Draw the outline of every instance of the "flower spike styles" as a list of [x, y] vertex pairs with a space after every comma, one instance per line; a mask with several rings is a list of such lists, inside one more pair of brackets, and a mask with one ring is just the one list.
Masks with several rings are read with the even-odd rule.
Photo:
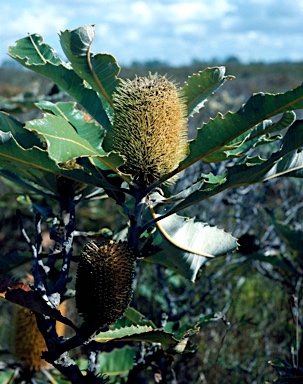
[[135, 181], [141, 185], [148, 185], [177, 168], [181, 160], [186, 156], [187, 148], [187, 111], [185, 99], [174, 83], [168, 80], [165, 76], [149, 75], [149, 77], [137, 77], [132, 81], [128, 80], [124, 81], [113, 96], [115, 114], [113, 130], [112, 149], [124, 156], [126, 162], [124, 166], [123, 171], [132, 175]]

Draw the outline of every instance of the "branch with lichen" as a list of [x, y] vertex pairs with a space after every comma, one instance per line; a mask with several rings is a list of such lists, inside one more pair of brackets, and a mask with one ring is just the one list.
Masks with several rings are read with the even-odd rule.
[[[72, 254], [73, 233], [75, 229], [75, 210], [73, 199], [69, 199], [69, 204], [64, 203], [61, 207], [61, 215], [60, 219], [55, 221], [51, 232], [56, 244], [57, 256], [62, 256], [62, 263], [61, 272], [58, 279], [51, 290], [47, 284], [47, 276], [51, 269], [49, 266], [53, 266], [54, 253], [50, 253], [50, 259], [44, 265], [42, 257], [41, 216], [37, 213], [35, 223], [36, 230], [35, 243], [31, 241], [24, 227], [21, 212], [17, 213], [21, 232], [31, 251], [34, 259], [32, 270], [35, 290], [51, 308], [57, 309], [60, 303], [60, 298], [66, 290], [67, 283], [70, 282], [69, 273], [69, 267]], [[45, 360], [53, 365], [73, 383], [85, 383], [87, 382], [76, 364], [69, 356], [68, 351], [87, 342], [92, 332], [88, 330], [78, 330], [75, 336], [68, 339], [64, 339], [58, 336], [56, 329], [56, 320], [46, 315], [40, 313], [36, 313], [36, 319], [38, 327], [45, 340], [48, 351], [43, 352], [42, 356]]]

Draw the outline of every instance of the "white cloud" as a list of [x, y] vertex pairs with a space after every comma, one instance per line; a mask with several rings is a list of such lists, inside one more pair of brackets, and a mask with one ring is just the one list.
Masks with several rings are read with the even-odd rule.
[[0, 27], [0, 62], [8, 48], [17, 39], [26, 36], [28, 32], [41, 34], [46, 42], [60, 50], [57, 33], [61, 30], [72, 29], [85, 24], [96, 24], [96, 36], [93, 46], [93, 52], [106, 52], [114, 54], [121, 64], [128, 64], [135, 60], [143, 60], [157, 59], [177, 64], [189, 63], [193, 58], [207, 60], [215, 57], [223, 59], [231, 55], [235, 55], [246, 60], [267, 60], [283, 58], [303, 58], [302, 32], [303, 0], [292, 2], [284, 0], [215, 0], [85, 0], [1, 0]]
[[131, 18], [136, 20], [138, 23], [147, 25], [154, 21], [151, 9], [146, 2], [142, 1], [138, 1], [136, 2], [130, 6], [130, 10]]
[[[51, 36], [56, 36], [57, 32], [68, 24], [68, 17], [61, 15], [53, 6], [46, 4], [41, 8], [41, 1], [32, 0], [28, 6], [23, 8], [19, 8], [16, 12], [16, 6], [12, 3], [4, 5], [1, 10], [0, 17], [0, 28], [1, 42], [0, 49], [4, 48], [6, 52], [9, 45], [13, 44], [16, 40], [24, 37], [29, 34], [36, 33], [43, 35], [44, 37]], [[3, 57], [4, 51], [0, 52], [0, 57]], [[35, 7], [36, 3], [40, 5]]]
[[42, 9], [38, 8], [29, 10], [30, 9], [25, 9], [15, 13], [16, 17], [10, 21], [10, 27], [14, 32], [16, 34], [23, 34], [27, 32], [32, 33], [37, 32], [40, 34], [47, 34], [51, 31], [55, 30], [59, 31], [60, 29], [64, 28], [67, 23], [68, 18], [57, 13], [55, 9], [51, 6], [47, 6]]

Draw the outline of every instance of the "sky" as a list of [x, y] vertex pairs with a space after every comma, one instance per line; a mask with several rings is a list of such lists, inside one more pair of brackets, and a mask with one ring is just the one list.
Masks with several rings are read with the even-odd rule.
[[58, 33], [67, 29], [71, 30], [86, 24], [95, 24], [96, 35], [92, 48], [93, 53], [109, 53], [115, 56], [120, 65], [128, 66], [135, 62], [144, 62], [156, 60], [175, 66], [188, 65], [194, 60], [205, 62], [216, 59], [223, 61], [234, 56], [244, 63], [255, 62], [303, 61], [303, 0], [156, 0], [1, 0], [0, 23], [0, 63], [9, 58], [6, 54], [9, 45], [14, 45], [15, 41], [35, 32], [43, 36], [44, 42], [50, 45], [62, 56]]

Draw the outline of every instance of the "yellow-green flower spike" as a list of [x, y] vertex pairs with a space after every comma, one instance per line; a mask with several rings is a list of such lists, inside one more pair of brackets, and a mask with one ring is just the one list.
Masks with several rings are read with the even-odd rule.
[[165, 76], [149, 75], [149, 77], [136, 77], [133, 81], [127, 80], [122, 82], [113, 97], [113, 101], [115, 114], [114, 119], [112, 140], [112, 149], [120, 153], [126, 159], [123, 171], [132, 175], [139, 184], [148, 185], [177, 168], [181, 160], [185, 157], [187, 149], [187, 110], [184, 98], [174, 83], [168, 80]]
[[83, 317], [85, 321], [92, 324], [98, 328], [115, 322], [122, 316], [128, 307], [133, 293], [133, 282], [135, 274], [136, 260], [134, 253], [128, 246], [127, 242], [116, 242], [111, 240], [100, 245], [93, 241], [88, 243], [84, 246], [78, 266], [76, 282], [76, 304], [78, 311]]

